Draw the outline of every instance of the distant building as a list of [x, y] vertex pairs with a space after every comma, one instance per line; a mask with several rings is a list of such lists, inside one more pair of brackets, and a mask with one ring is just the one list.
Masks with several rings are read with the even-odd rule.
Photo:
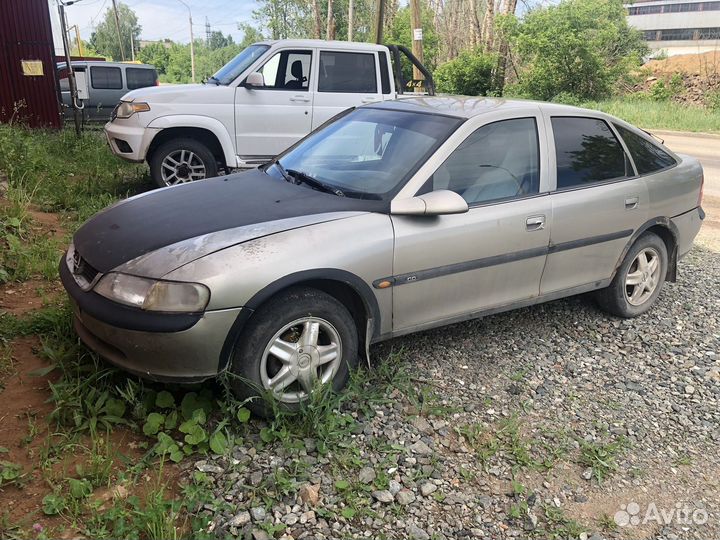
[[674, 0], [637, 0], [633, 3], [624, 4], [628, 12], [627, 19], [629, 24], [642, 31], [649, 47], [654, 51], [664, 50], [670, 56], [680, 54], [701, 53], [713, 50], [720, 50], [720, 1]]
[[142, 49], [146, 47], [151, 45], [158, 44], [163, 45], [166, 49], [170, 49], [174, 43], [169, 40], [156, 41], [150, 40], [139, 40], [139, 49]]

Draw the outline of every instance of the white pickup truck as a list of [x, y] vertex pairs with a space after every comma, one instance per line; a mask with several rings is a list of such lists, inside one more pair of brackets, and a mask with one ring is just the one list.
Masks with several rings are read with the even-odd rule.
[[113, 111], [112, 120], [105, 125], [105, 132], [112, 152], [131, 162], [148, 162], [152, 177], [161, 187], [215, 176], [222, 170], [253, 167], [268, 161], [335, 115], [348, 108], [366, 103], [394, 99], [407, 86], [400, 66], [401, 54], [425, 74], [427, 91], [433, 93], [432, 77], [405, 47], [362, 43], [313, 40], [262, 41], [249, 46], [201, 85], [172, 85], [139, 89], [127, 93]]

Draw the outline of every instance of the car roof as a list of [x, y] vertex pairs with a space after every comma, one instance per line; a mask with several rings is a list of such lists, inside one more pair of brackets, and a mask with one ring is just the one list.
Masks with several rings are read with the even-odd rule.
[[[127, 67], [155, 69], [154, 65], [130, 62], [119, 62], [96, 60], [73, 60], [71, 63], [73, 67], [101, 66], [108, 67], [119, 67], [123, 66]], [[65, 60], [57, 63], [57, 68], [63, 68], [68, 64]]]
[[594, 110], [590, 110], [561, 104], [519, 99], [494, 98], [479, 96], [460, 96], [450, 95], [428, 96], [406, 96], [393, 100], [370, 104], [367, 107], [446, 115], [461, 118], [471, 118], [486, 113], [504, 110], [535, 109], [541, 108], [555, 114], [574, 114], [583, 113], [598, 117], [608, 117], [604, 113]]
[[384, 45], [368, 43], [341, 41], [332, 41], [312, 39], [284, 39], [282, 40], [264, 40], [256, 43], [268, 45], [282, 44], [283, 46], [296, 47], [312, 47], [328, 49], [346, 49], [373, 51], [386, 50]]

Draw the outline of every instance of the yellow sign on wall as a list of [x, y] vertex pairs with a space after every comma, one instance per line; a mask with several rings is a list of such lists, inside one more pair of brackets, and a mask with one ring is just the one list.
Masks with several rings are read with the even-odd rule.
[[44, 76], [43, 64], [41, 60], [21, 60], [22, 70], [24, 76]]

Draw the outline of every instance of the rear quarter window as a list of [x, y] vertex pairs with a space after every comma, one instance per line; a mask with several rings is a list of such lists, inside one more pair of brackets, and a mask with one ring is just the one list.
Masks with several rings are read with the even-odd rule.
[[613, 124], [624, 141], [634, 161], [638, 174], [648, 174], [676, 165], [675, 159], [657, 145], [643, 137], [621, 126]]
[[127, 89], [136, 89], [155, 85], [157, 79], [157, 75], [155, 69], [141, 68], [132, 68], [128, 67], [126, 70]]

